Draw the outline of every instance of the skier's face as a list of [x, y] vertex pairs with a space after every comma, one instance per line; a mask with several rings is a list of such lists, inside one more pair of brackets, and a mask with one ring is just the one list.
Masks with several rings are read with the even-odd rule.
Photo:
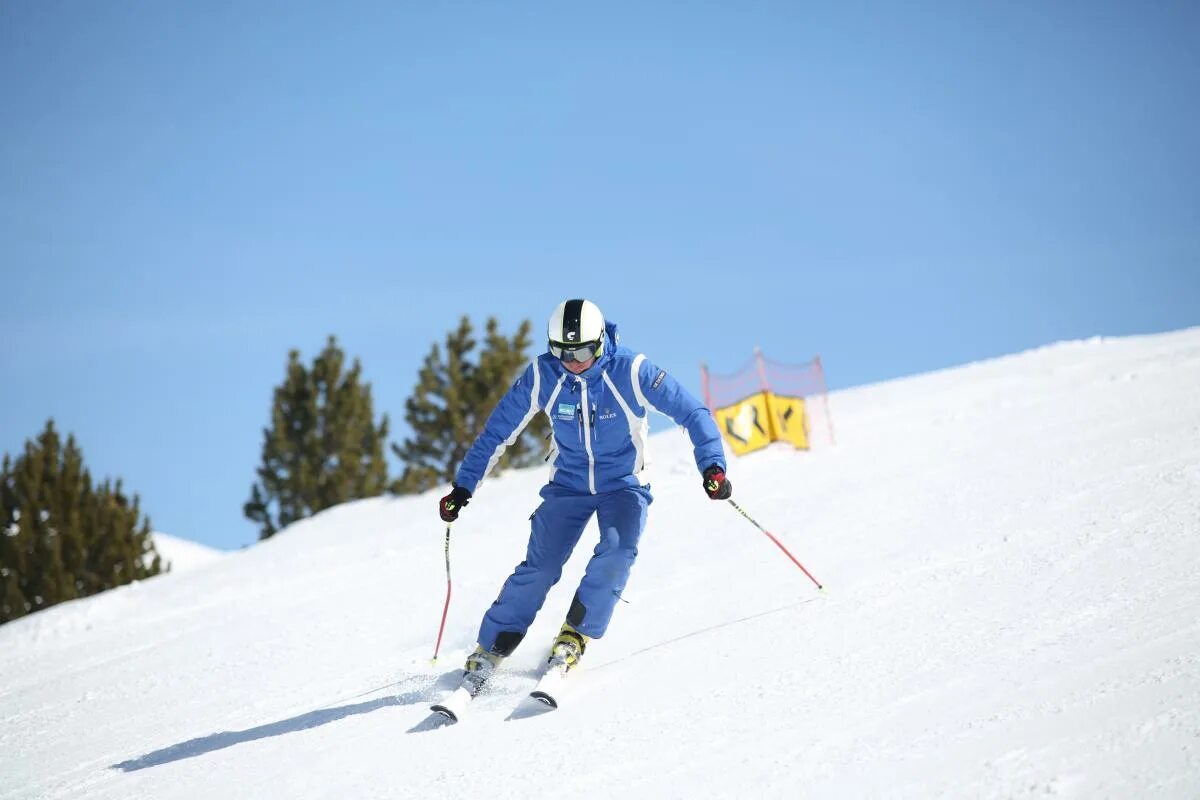
[[564, 367], [573, 374], [578, 375], [582, 373], [591, 367], [595, 363], [596, 359], [593, 357], [584, 362], [574, 361], [566, 362], [562, 362]]

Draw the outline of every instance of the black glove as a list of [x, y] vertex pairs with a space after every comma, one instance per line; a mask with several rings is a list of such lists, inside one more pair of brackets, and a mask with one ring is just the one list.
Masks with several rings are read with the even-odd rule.
[[451, 492], [439, 500], [439, 511], [441, 519], [448, 523], [456, 520], [462, 507], [468, 506], [471, 492], [460, 486], [454, 485]]
[[727, 478], [723, 469], [714, 463], [703, 472], [703, 488], [710, 498], [716, 500], [725, 500], [731, 497], [732, 490], [732, 484]]

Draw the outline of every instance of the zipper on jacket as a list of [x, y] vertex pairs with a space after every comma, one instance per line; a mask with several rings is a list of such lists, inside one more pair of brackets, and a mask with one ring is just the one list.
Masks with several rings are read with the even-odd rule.
[[588, 457], [588, 479], [590, 494], [596, 494], [595, 482], [594, 459], [591, 441], [591, 421], [586, 382], [580, 380], [579, 384], [581, 388], [581, 420], [583, 424], [583, 436], [585, 447]]
[[583, 407], [581, 404], [577, 409], [576, 415], [577, 423], [577, 438], [581, 445], [584, 441], [585, 420]]
[[595, 426], [596, 422], [596, 412], [597, 406], [601, 404], [603, 393], [605, 389], [603, 379], [603, 372], [602, 379], [597, 382], [595, 401], [591, 404], [590, 415], [590, 421], [592, 428], [592, 436], [594, 441], [598, 442], [598, 430]]

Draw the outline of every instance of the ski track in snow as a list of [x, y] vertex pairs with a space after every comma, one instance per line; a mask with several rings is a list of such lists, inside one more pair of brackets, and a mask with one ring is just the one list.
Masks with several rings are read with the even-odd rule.
[[704, 498], [684, 434], [672, 431], [652, 437], [654, 502], [637, 566], [607, 637], [593, 642], [558, 711], [528, 719], [505, 720], [532, 685], [590, 553], [586, 535], [526, 641], [456, 727], [410, 734], [454, 681], [483, 612], [523, 550], [544, 469], [489, 479], [453, 530], [454, 592], [441, 659], [429, 664], [446, 585], [435, 494], [348, 503], [293, 526], [273, 539], [203, 566], [55, 607], [0, 628], [0, 799], [525, 797], [568, 792], [575, 797], [1200, 797], [1200, 463], [1200, 328], [1161, 335], [1062, 343], [1016, 355], [831, 395], [838, 445], [824, 444], [820, 419], [814, 420], [815, 451], [801, 455], [779, 446], [731, 463], [735, 500], [784, 543], [829, 589], [822, 594], [763, 536], [729, 507]]

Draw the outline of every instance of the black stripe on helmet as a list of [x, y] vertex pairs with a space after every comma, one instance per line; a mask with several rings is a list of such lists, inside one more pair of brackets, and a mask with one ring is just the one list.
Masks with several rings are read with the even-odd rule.
[[562, 319], [562, 343], [576, 343], [581, 342], [581, 319], [584, 301], [583, 299], [574, 299], [566, 301]]

